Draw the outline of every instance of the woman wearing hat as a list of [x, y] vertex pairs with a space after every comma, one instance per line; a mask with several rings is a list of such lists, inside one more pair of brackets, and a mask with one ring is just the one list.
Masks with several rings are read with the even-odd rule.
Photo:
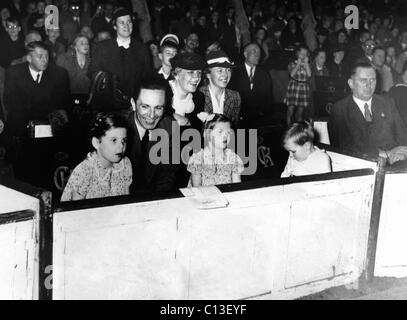
[[170, 80], [169, 83], [171, 89], [169, 93], [171, 97], [171, 103], [173, 115], [180, 126], [191, 126], [200, 130], [202, 126], [202, 122], [197, 118], [197, 114], [203, 111], [204, 102], [204, 98], [201, 92], [197, 91], [202, 75], [202, 69], [204, 69], [206, 65], [205, 61], [197, 54], [193, 53], [180, 53], [170, 60], [173, 69], [172, 73], [173, 73], [174, 80]]
[[216, 51], [214, 52], [210, 52], [207, 57], [207, 67], [205, 71], [205, 75], [209, 82], [207, 85], [201, 87], [200, 90], [204, 95], [205, 99], [204, 111], [210, 114], [215, 113], [224, 115], [231, 120], [235, 127], [238, 128], [241, 103], [241, 99], [240, 95], [237, 91], [231, 90], [226, 88], [231, 78], [232, 70], [235, 66], [230, 61], [227, 55], [222, 51]]

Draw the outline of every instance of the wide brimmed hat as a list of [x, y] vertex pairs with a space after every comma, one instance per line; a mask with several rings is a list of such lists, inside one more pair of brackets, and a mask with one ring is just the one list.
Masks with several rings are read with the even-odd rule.
[[173, 69], [178, 68], [184, 69], [187, 70], [202, 70], [206, 67], [206, 63], [204, 59], [199, 55], [195, 53], [178, 53], [177, 55], [170, 60], [171, 65]]
[[213, 51], [209, 53], [208, 54], [206, 59], [207, 65], [208, 68], [215, 67], [219, 67], [232, 68], [236, 66], [229, 60], [229, 58], [226, 53], [221, 50], [217, 50], [219, 51]]

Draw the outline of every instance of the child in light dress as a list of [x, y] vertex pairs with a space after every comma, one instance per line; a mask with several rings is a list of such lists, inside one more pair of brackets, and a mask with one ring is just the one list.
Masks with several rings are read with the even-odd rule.
[[311, 124], [305, 121], [301, 121], [293, 124], [286, 132], [283, 138], [283, 146], [289, 153], [289, 157], [284, 170], [281, 175], [282, 178], [286, 177], [328, 173], [332, 171], [331, 164], [331, 160], [328, 154], [314, 145], [314, 138], [315, 134]]
[[193, 187], [206, 186], [212, 186], [216, 185], [241, 182], [241, 174], [244, 170], [244, 166], [241, 158], [228, 147], [231, 140], [232, 130], [232, 125], [230, 120], [226, 117], [220, 114], [210, 114], [204, 124], [204, 133], [205, 147], [198, 152], [192, 155], [189, 161], [187, 168], [191, 175], [191, 182]]
[[70, 201], [95, 198], [102, 198], [112, 196], [126, 195], [129, 194], [129, 188], [132, 181], [132, 168], [130, 160], [124, 156], [127, 140], [127, 125], [126, 121], [117, 115], [110, 113], [99, 113], [96, 117], [91, 129], [91, 141], [94, 151], [89, 153], [86, 158], [74, 169], [62, 194], [61, 201]]

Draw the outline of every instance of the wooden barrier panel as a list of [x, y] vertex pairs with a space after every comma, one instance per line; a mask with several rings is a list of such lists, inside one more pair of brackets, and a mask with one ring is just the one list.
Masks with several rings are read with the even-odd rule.
[[380, 277], [407, 277], [407, 250], [405, 250], [407, 242], [407, 199], [405, 189], [407, 181], [407, 172], [398, 172], [396, 173], [387, 173], [385, 177], [382, 206], [380, 220], [376, 258], [375, 270], [374, 275]]
[[[331, 159], [332, 167], [333, 172], [337, 172], [353, 170], [368, 168], [370, 168], [376, 171], [378, 170], [378, 163], [374, 161], [356, 157], [333, 151], [330, 151], [328, 148], [327, 152]], [[321, 145], [320, 148], [324, 148]]]
[[292, 299], [321, 291], [327, 288], [357, 281], [364, 270], [373, 190], [375, 176], [373, 170], [368, 169], [340, 174], [318, 175], [306, 180], [284, 180], [278, 185], [224, 193], [230, 205], [225, 209], [198, 210], [189, 198], [179, 198], [71, 211], [63, 211], [54, 213], [53, 272], [53, 299]]
[[40, 216], [40, 201], [39, 199], [0, 184], [0, 250], [1, 254], [0, 265], [0, 299], [39, 299], [39, 260], [40, 248], [39, 244]]
[[38, 255], [38, 243], [36, 239], [36, 228], [34, 220], [34, 212], [29, 210], [0, 215], [0, 250], [1, 254], [0, 265], [0, 300], [22, 299], [29, 300], [38, 298]]

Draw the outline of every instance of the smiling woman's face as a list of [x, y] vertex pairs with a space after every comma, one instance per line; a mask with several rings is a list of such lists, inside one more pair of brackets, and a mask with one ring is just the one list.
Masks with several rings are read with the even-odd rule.
[[212, 67], [209, 73], [208, 74], [208, 78], [213, 85], [220, 88], [226, 88], [229, 82], [231, 77], [231, 73], [232, 73], [230, 68], [220, 67]]
[[175, 75], [175, 79], [182, 90], [188, 93], [192, 93], [196, 91], [201, 80], [201, 74], [202, 74], [201, 70], [191, 70], [179, 69], [179, 72]]

